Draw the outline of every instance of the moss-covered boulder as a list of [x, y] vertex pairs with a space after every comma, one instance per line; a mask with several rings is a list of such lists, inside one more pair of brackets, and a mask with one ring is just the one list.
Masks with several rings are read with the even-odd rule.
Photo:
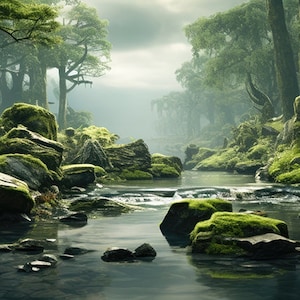
[[0, 155], [0, 172], [4, 173], [17, 178], [27, 183], [28, 187], [33, 190], [38, 190], [42, 187], [50, 186], [59, 180], [55, 173], [50, 171], [44, 163], [40, 160], [36, 158], [29, 154], [8, 154], [4, 155]]
[[85, 187], [95, 182], [96, 177], [96, 173], [98, 169], [97, 167], [91, 164], [74, 164], [72, 165], [68, 165], [62, 166], [62, 172], [63, 176], [60, 185], [65, 188], [78, 187]]
[[151, 167], [150, 171], [152, 174], [154, 178], [176, 178], [180, 176], [183, 167], [180, 158], [173, 156], [167, 156], [162, 154], [156, 153], [151, 155]]
[[231, 202], [225, 200], [219, 199], [186, 199], [176, 202], [172, 203], [166, 215], [160, 225], [160, 229], [163, 235], [166, 237], [170, 244], [174, 244], [178, 243], [182, 244], [189, 243], [189, 235], [190, 233], [198, 222], [209, 219], [214, 212], [221, 211], [225, 211], [229, 212], [232, 211], [232, 206]]
[[48, 169], [58, 173], [59, 175], [60, 169], [59, 171], [62, 160], [63, 151], [63, 147], [60, 143], [46, 138], [21, 126], [21, 127], [14, 128], [7, 132], [4, 136], [0, 137], [0, 154], [8, 154], [12, 153], [25, 154], [29, 154], [36, 158], [40, 159], [47, 167]]
[[151, 156], [148, 147], [142, 139], [138, 140], [128, 144], [116, 144], [109, 147], [105, 147], [104, 149], [108, 158], [115, 169], [120, 171], [124, 169], [133, 170], [138, 170], [147, 171], [151, 166]]
[[121, 179], [128, 180], [149, 180], [153, 179], [152, 173], [140, 170], [131, 170], [125, 169], [121, 171], [120, 175], [119, 175]]
[[57, 123], [53, 114], [49, 111], [41, 107], [24, 103], [16, 103], [11, 107], [7, 108], [2, 114], [0, 120], [0, 124], [6, 132], [19, 125], [23, 125], [31, 131], [36, 132], [45, 137], [52, 140], [57, 140]]
[[30, 213], [31, 209], [34, 207], [35, 203], [29, 191], [29, 189], [26, 183], [18, 179], [3, 173], [0, 173], [0, 214], [8, 212], [11, 213]]
[[236, 241], [233, 239], [261, 235], [267, 233], [273, 233], [288, 237], [288, 231], [287, 224], [283, 221], [266, 217], [264, 217], [252, 214], [225, 212], [216, 212], [207, 220], [198, 222], [192, 231], [190, 237], [192, 244], [192, 248], [194, 252], [198, 252], [210, 254], [245, 254], [245, 250], [238, 246]]

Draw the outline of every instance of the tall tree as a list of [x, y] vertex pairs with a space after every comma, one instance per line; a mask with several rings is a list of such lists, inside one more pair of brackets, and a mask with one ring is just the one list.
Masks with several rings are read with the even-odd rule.
[[0, 3], [0, 78], [1, 104], [1, 110], [11, 105], [16, 101], [24, 101], [23, 92], [26, 87], [26, 81], [30, 81], [27, 87], [27, 91], [33, 84], [29, 79], [28, 72], [30, 67], [33, 63], [38, 45], [48, 46], [58, 42], [57, 38], [50, 33], [55, 31], [59, 24], [54, 20], [57, 16], [57, 12], [52, 6], [41, 4], [24, 3], [17, 0], [2, 0]]
[[59, 73], [59, 103], [58, 122], [60, 129], [65, 128], [66, 124], [67, 100], [67, 93], [80, 84], [93, 84], [89, 78], [102, 76], [109, 67], [107, 66], [110, 59], [110, 51], [111, 47], [110, 43], [106, 40], [107, 36], [107, 28], [108, 22], [99, 18], [95, 9], [89, 7], [81, 3], [71, 8], [67, 14], [60, 32], [60, 35], [64, 42], [55, 49], [56, 58], [53, 66], [57, 68]]
[[292, 48], [289, 36], [289, 33], [286, 26], [284, 10], [282, 0], [267, 0], [268, 21], [271, 27], [274, 45], [275, 56], [277, 76], [279, 93], [281, 102], [283, 115], [285, 120], [290, 119], [293, 115], [293, 105], [295, 97], [299, 95], [299, 88], [297, 78], [296, 67]]

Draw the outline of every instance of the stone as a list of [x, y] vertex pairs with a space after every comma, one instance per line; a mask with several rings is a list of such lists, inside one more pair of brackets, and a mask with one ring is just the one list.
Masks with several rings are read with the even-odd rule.
[[22, 125], [28, 129], [28, 130], [33, 131], [43, 136], [48, 139], [56, 141], [57, 139], [57, 123], [54, 115], [48, 110], [38, 106], [24, 103], [17, 103], [7, 109], [2, 113], [1, 117], [0, 124], [4, 129], [7, 132], [13, 128], [17, 127], [20, 125]]
[[281, 235], [288, 238], [288, 231], [287, 224], [283, 221], [267, 217], [244, 213], [222, 212], [215, 212], [209, 220], [198, 222], [190, 235], [190, 237], [192, 244], [192, 251], [209, 254], [226, 254], [241, 255], [245, 254], [245, 250], [235, 244], [237, 243], [233, 239], [240, 238], [246, 238], [253, 236], [269, 233], [273, 233]]
[[14, 153], [23, 154], [30, 154], [35, 158], [39, 159], [46, 165], [48, 169], [53, 171], [59, 174], [59, 169], [62, 162], [63, 151], [63, 147], [60, 143], [46, 138], [42, 136], [23, 127], [19, 127], [12, 129], [5, 135], [0, 138], [0, 154], [10, 154]]
[[94, 182], [96, 178], [95, 171], [95, 166], [91, 164], [71, 164], [73, 165], [68, 165], [62, 166], [62, 171], [63, 177], [60, 183], [63, 187], [68, 188], [77, 187], [85, 187]]
[[87, 222], [88, 218], [86, 214], [82, 212], [73, 212], [66, 216], [60, 217], [59, 220], [61, 222], [69, 225], [76, 226], [82, 226], [87, 224]]
[[53, 175], [42, 161], [36, 158], [29, 154], [6, 154], [4, 155], [0, 155], [0, 172], [13, 176], [27, 183], [28, 187], [32, 190], [36, 191], [45, 186], [49, 186], [55, 179]]
[[101, 257], [102, 260], [108, 262], [115, 262], [126, 261], [130, 261], [134, 260], [134, 256], [132, 251], [131, 251], [126, 248], [112, 247], [113, 248], [108, 248]]
[[151, 167], [151, 156], [148, 147], [142, 139], [138, 140], [128, 144], [118, 144], [103, 148], [106, 154], [114, 168], [120, 170], [125, 169], [129, 169], [131, 168], [139, 170], [146, 171]]
[[107, 170], [107, 169], [111, 169], [113, 167], [111, 163], [101, 145], [97, 140], [96, 140], [89, 139], [85, 141], [83, 145], [78, 152], [76, 156], [71, 163], [74, 164], [92, 164], [96, 166], [99, 166]]
[[237, 238], [231, 239], [237, 242], [237, 245], [249, 252], [251, 256], [251, 258], [256, 259], [275, 259], [287, 254], [296, 253], [296, 249], [299, 244], [295, 241], [274, 233], [268, 233], [260, 235], [252, 236], [244, 238]]
[[133, 254], [135, 258], [141, 259], [144, 258], [149, 258], [153, 259], [157, 254], [155, 250], [150, 244], [146, 243], [143, 244], [136, 248]]
[[69, 247], [65, 249], [64, 254], [71, 255], [80, 255], [85, 254], [89, 252], [91, 252], [94, 250], [89, 250], [84, 248], [76, 247]]
[[4, 212], [15, 213], [23, 213], [27, 214], [31, 211], [35, 204], [34, 200], [31, 195], [28, 186], [25, 182], [18, 179], [9, 175], [0, 172], [0, 213], [6, 213]]
[[209, 219], [214, 212], [221, 211], [232, 211], [232, 204], [228, 201], [223, 200], [219, 199], [185, 199], [180, 201], [172, 203], [166, 215], [160, 225], [160, 229], [163, 235], [166, 237], [170, 244], [175, 245], [179, 243], [181, 245], [186, 245], [190, 243], [189, 236], [190, 233], [198, 222]]

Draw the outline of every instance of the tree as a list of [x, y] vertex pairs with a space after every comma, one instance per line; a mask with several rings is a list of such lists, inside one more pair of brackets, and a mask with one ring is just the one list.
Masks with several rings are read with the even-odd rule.
[[55, 20], [57, 16], [57, 11], [48, 5], [27, 3], [21, 2], [17, 0], [4, 0], [0, 2], [0, 74], [1, 108], [2, 110], [11, 105], [15, 102], [24, 100], [23, 95], [24, 89], [27, 89], [27, 94], [29, 94], [29, 90], [36, 87], [33, 83], [33, 77], [29, 73], [37, 57], [37, 48], [41, 45], [49, 47], [51, 45], [58, 42], [57, 36], [50, 34], [55, 31], [59, 25]]
[[284, 120], [288, 120], [292, 117], [294, 112], [293, 108], [294, 100], [299, 94], [299, 90], [297, 78], [296, 68], [293, 51], [285, 22], [285, 17], [282, 0], [267, 0], [268, 19], [271, 27], [274, 45], [275, 58], [279, 93], [281, 102]]
[[103, 75], [108, 68], [108, 64], [110, 57], [110, 52], [111, 44], [106, 40], [107, 34], [107, 21], [99, 18], [95, 9], [90, 8], [83, 4], [79, 4], [71, 8], [67, 14], [60, 32], [60, 36], [64, 42], [56, 47], [54, 51], [55, 57], [53, 67], [57, 67], [59, 74], [59, 103], [58, 122], [60, 129], [65, 128], [66, 124], [67, 100], [67, 93], [79, 85], [84, 84], [92, 84], [92, 81], [87, 78], [92, 77], [98, 77]]

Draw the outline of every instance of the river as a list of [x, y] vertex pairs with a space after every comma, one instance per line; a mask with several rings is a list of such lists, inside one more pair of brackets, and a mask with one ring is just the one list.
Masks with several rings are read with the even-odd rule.
[[[33, 273], [18, 272], [16, 267], [39, 256], [17, 253], [0, 253], [0, 299], [99, 299], [116, 300], [120, 299], [143, 300], [192, 300], [196, 299], [209, 300], [261, 300], [291, 300], [299, 298], [300, 280], [300, 258], [295, 258], [261, 261], [249, 261], [245, 259], [234, 259], [196, 254], [191, 254], [188, 248], [170, 246], [159, 230], [159, 224], [166, 214], [171, 202], [187, 197], [221, 197], [232, 201], [235, 212], [240, 209], [263, 210], [271, 217], [275, 217], [286, 221], [289, 228], [290, 238], [300, 240], [300, 189], [280, 185], [274, 186], [264, 183], [255, 183], [253, 176], [236, 175], [217, 172], [201, 172], [185, 171], [180, 179], [138, 182], [130, 182], [125, 185], [96, 187], [86, 197], [123, 191], [125, 192], [114, 197], [120, 201], [141, 206], [142, 210], [116, 216], [93, 216], [88, 220], [88, 224], [82, 227], [73, 227], [60, 223], [54, 222], [38, 224], [21, 237], [52, 238], [57, 239], [57, 247], [48, 253], [62, 253], [66, 247], [81, 247], [92, 251], [69, 260], [59, 259], [56, 267]], [[128, 263], [109, 263], [101, 260], [101, 256], [106, 249], [113, 246], [124, 247], [133, 250], [144, 243], [149, 243], [157, 252], [157, 257], [151, 262], [144, 261]], [[20, 236], [10, 228], [0, 228], [0, 243], [9, 242]], [[150, 192], [167, 190], [177, 190], [173, 197], [161, 197]]]

